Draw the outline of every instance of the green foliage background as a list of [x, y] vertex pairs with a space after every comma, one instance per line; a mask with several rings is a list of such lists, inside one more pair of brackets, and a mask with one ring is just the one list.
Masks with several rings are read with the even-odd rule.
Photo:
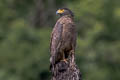
[[[55, 5], [54, 11], [59, 7], [67, 6], [69, 8], [75, 13], [75, 21], [78, 32], [77, 46], [76, 51], [76, 62], [79, 67], [81, 71], [83, 80], [120, 80], [120, 26], [120, 0], [60, 0], [53, 0]], [[50, 34], [55, 23], [55, 20], [59, 19], [56, 17], [55, 12], [50, 14], [54, 14], [54, 18], [48, 19], [47, 23], [52, 22], [48, 25], [40, 26], [40, 28], [35, 28], [30, 22], [31, 12], [34, 12], [35, 5], [34, 0], [0, 0], [0, 80], [50, 80], [51, 75], [49, 71], [49, 58], [50, 54], [49, 52]], [[47, 6], [46, 2], [44, 5]], [[57, 4], [60, 3], [59, 5]]]

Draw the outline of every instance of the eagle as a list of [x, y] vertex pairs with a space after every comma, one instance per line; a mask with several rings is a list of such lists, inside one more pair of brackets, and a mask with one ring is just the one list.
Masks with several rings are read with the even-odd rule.
[[68, 57], [72, 54], [74, 54], [76, 45], [76, 28], [74, 22], [74, 17], [73, 13], [70, 9], [66, 8], [61, 8], [57, 10], [56, 13], [58, 15], [60, 15], [60, 17], [57, 21], [55, 25], [51, 34], [50, 49], [51, 56], [50, 57], [50, 69], [53, 69], [54, 70], [56, 64], [60, 62], [61, 61], [65, 62], [66, 64], [68, 61]]

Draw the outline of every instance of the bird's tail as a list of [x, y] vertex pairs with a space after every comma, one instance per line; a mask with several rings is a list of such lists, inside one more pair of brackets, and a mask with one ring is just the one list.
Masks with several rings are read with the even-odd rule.
[[56, 57], [52, 56], [50, 58], [50, 71], [55, 64], [55, 58]]
[[53, 55], [50, 56], [50, 70], [53, 72], [55, 68], [55, 66], [59, 60], [58, 59], [59, 55], [58, 52], [54, 52]]
[[56, 61], [56, 57], [55, 56], [51, 56], [50, 59], [50, 70], [52, 73], [52, 75], [55, 75], [55, 71]]

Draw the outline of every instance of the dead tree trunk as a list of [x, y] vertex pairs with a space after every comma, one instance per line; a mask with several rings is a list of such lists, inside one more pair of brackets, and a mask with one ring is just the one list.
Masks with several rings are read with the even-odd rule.
[[55, 66], [54, 70], [51, 70], [53, 74], [52, 77], [52, 79], [50, 80], [81, 80], [81, 73], [76, 64], [74, 58], [75, 58], [74, 54], [70, 55], [68, 58], [68, 62], [66, 63], [63, 61], [58, 62]]

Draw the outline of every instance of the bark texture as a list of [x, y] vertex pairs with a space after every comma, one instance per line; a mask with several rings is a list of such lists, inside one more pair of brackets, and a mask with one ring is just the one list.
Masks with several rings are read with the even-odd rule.
[[55, 66], [54, 70], [50, 70], [52, 71], [52, 79], [50, 80], [82, 80], [81, 77], [81, 73], [76, 64], [74, 58], [75, 58], [74, 54], [70, 55], [68, 58], [68, 62], [67, 63], [63, 61], [58, 62]]

